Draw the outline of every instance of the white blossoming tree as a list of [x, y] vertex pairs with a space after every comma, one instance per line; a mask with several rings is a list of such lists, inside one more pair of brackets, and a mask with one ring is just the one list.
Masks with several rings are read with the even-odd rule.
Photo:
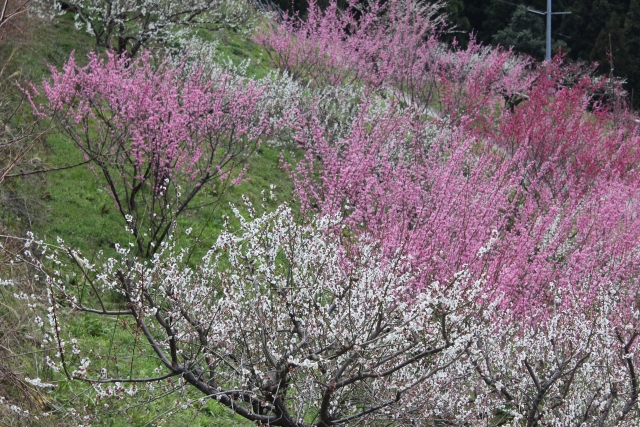
[[[169, 382], [176, 388], [190, 387], [202, 393], [198, 398], [215, 399], [244, 418], [266, 425], [294, 426], [311, 425], [343, 425], [381, 419], [394, 420], [415, 417], [406, 411], [415, 409], [425, 397], [416, 391], [464, 357], [471, 341], [469, 317], [476, 305], [446, 298], [444, 290], [415, 294], [407, 286], [412, 273], [399, 271], [394, 264], [384, 264], [374, 243], [363, 242], [356, 254], [346, 254], [342, 248], [325, 237], [326, 228], [336, 222], [326, 218], [297, 226], [287, 206], [248, 222], [238, 214], [242, 224], [239, 234], [224, 233], [195, 269], [185, 266], [186, 251], [176, 251], [168, 244], [151, 261], [141, 262], [128, 257], [128, 249], [119, 248], [121, 257], [93, 264], [72, 250], [64, 250], [81, 275], [70, 281], [58, 271], [43, 268], [50, 291], [50, 341], [59, 347], [58, 360], [49, 360], [50, 366], [68, 377], [93, 383], [99, 400], [139, 391], [129, 386], [145, 384], [140, 393], [151, 393]], [[130, 320], [132, 334], [146, 343], [135, 350], [137, 358], [155, 357], [160, 363], [156, 377], [138, 377], [134, 365], [129, 374], [117, 373], [118, 357], [107, 358], [84, 352], [75, 339], [69, 343], [63, 317], [58, 314], [61, 306], [98, 316], [117, 316]], [[478, 291], [460, 276], [447, 287], [463, 294]], [[115, 344], [113, 348], [123, 348], [122, 360], [130, 359], [130, 346]], [[110, 293], [119, 294], [118, 303], [107, 301]], [[50, 256], [56, 263], [62, 260], [61, 254]], [[93, 291], [81, 292], [88, 285]]]
[[[568, 309], [559, 310], [549, 319], [541, 323], [507, 322], [502, 319], [495, 319], [497, 327], [491, 328], [489, 323], [478, 330], [467, 362], [474, 378], [471, 399], [478, 410], [485, 408], [484, 414], [490, 425], [547, 426], [630, 426], [638, 424], [638, 380], [636, 371], [639, 358], [633, 352], [638, 335], [634, 321], [624, 326], [616, 326], [611, 320], [615, 317], [616, 299], [611, 284], [606, 284], [591, 307], [577, 304]], [[572, 296], [556, 297], [556, 303], [577, 302]]]
[[[615, 326], [616, 298], [604, 290], [589, 308], [570, 303], [571, 295], [556, 297], [565, 309], [542, 321], [515, 320], [497, 309], [499, 300], [488, 295], [484, 280], [474, 280], [466, 270], [456, 274], [446, 283], [433, 283], [418, 292], [412, 285], [416, 273], [402, 268], [402, 253], [394, 260], [383, 257], [376, 241], [337, 241], [329, 231], [341, 226], [337, 218], [325, 217], [300, 224], [286, 205], [257, 218], [250, 205], [248, 218], [235, 211], [241, 225], [237, 233], [224, 232], [195, 269], [188, 266], [188, 250], [178, 250], [171, 239], [148, 261], [132, 257], [128, 248], [118, 247], [119, 256], [91, 262], [62, 244], [56, 249], [46, 248], [42, 263], [32, 258], [49, 290], [49, 317], [45, 342], [58, 348], [57, 356], [46, 361], [51, 369], [70, 379], [90, 383], [97, 400], [81, 412], [83, 421], [119, 401], [144, 402], [174, 392], [177, 409], [211, 400], [260, 425], [286, 426], [377, 425], [579, 425], [628, 426], [638, 422], [638, 390], [633, 349], [637, 335], [633, 326]], [[81, 336], [72, 334], [70, 312], [101, 317], [118, 318], [127, 335], [117, 334], [108, 349], [84, 348]], [[151, 358], [159, 362], [155, 374], [144, 370], [141, 361]], [[36, 378], [28, 381], [41, 388], [51, 385]], [[78, 274], [70, 279], [64, 272], [73, 266]], [[46, 247], [29, 241], [27, 251]]]
[[57, 8], [74, 12], [78, 28], [83, 28], [95, 38], [96, 46], [104, 48], [113, 48], [121, 54], [126, 52], [129, 57], [136, 56], [141, 47], [153, 42], [165, 42], [171, 40], [176, 35], [176, 31], [186, 28], [205, 28], [214, 29], [224, 27], [236, 27], [248, 21], [254, 11], [249, 0], [189, 0], [183, 1], [153, 0], [44, 0], [49, 2], [53, 1]]

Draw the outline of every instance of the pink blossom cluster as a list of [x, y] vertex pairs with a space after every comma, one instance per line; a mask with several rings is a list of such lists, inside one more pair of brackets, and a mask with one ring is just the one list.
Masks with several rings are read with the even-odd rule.
[[52, 68], [51, 82], [44, 82], [42, 89], [46, 103], [37, 107], [34, 96], [38, 91], [32, 90], [32, 104], [37, 114], [58, 119], [62, 129], [83, 153], [91, 168], [104, 177], [104, 184], [137, 241], [137, 252], [150, 255], [168, 235], [170, 227], [206, 184], [223, 186], [240, 182], [245, 169], [241, 168], [275, 126], [265, 109], [261, 108], [264, 89], [250, 81], [238, 79], [228, 74], [221, 73], [211, 80], [207, 80], [199, 69], [186, 71], [167, 62], [155, 66], [147, 54], [136, 61], [108, 52], [105, 60], [96, 54], [90, 54], [87, 66], [79, 66], [72, 55], [61, 71]]
[[[536, 311], [539, 319], [551, 314], [553, 288], [580, 295], [578, 302], [588, 308], [598, 289], [605, 284], [617, 290], [624, 302], [616, 314], [627, 319], [634, 317], [638, 292], [636, 282], [640, 272], [638, 210], [638, 175], [640, 134], [625, 110], [593, 101], [593, 95], [610, 84], [577, 74], [577, 68], [562, 64], [561, 59], [535, 67], [508, 52], [484, 49], [472, 43], [467, 49], [442, 50], [434, 41], [439, 23], [430, 7], [390, 1], [383, 7], [377, 3], [340, 13], [334, 5], [323, 12], [315, 8], [306, 22], [294, 18], [258, 39], [275, 52], [274, 63], [304, 78], [313, 79], [328, 66], [339, 79], [326, 84], [344, 83], [349, 76], [372, 90], [361, 103], [347, 133], [337, 135], [327, 129], [317, 111], [301, 113], [298, 140], [309, 151], [294, 173], [298, 195], [305, 211], [342, 216], [350, 231], [336, 230], [356, 247], [359, 234], [376, 235], [389, 258], [406, 253], [406, 268], [422, 272], [414, 286], [421, 288], [434, 281], [444, 285], [454, 272], [467, 269], [478, 279], [487, 279], [487, 292], [495, 296], [506, 295], [501, 306], [520, 316]], [[432, 78], [440, 96], [435, 119], [424, 118], [425, 105], [403, 101], [425, 85], [423, 80], [414, 89], [402, 76], [411, 69], [403, 58], [410, 56], [421, 65], [421, 78]], [[387, 89], [386, 109], [372, 111], [371, 106], [380, 95], [379, 88]]]
[[[148, 56], [133, 62], [126, 58], [108, 52], [106, 61], [95, 54], [90, 54], [88, 64], [80, 68], [72, 55], [61, 71], [52, 68], [52, 81], [43, 83], [43, 91], [53, 112], [65, 114], [69, 126], [83, 126], [86, 131], [101, 132], [93, 139], [92, 144], [100, 145], [98, 154], [105, 162], [125, 151], [137, 169], [152, 168], [154, 175], [170, 178], [181, 173], [194, 180], [202, 171], [203, 160], [216, 154], [206, 150], [207, 138], [220, 138], [233, 132], [236, 138], [258, 138], [266, 129], [265, 117], [254, 117], [261, 90], [251, 85], [244, 87], [230, 87], [225, 84], [225, 75], [217, 82], [205, 82], [197, 72], [184, 81], [179, 78], [179, 70], [163, 64], [155, 71]], [[104, 122], [104, 129], [93, 129], [90, 124]], [[86, 147], [87, 155], [94, 155], [92, 148]], [[40, 107], [43, 114], [50, 111]]]
[[438, 37], [444, 29], [445, 19], [441, 11], [442, 4], [395, 0], [387, 2], [370, 1], [351, 5], [345, 10], [340, 10], [334, 1], [323, 11], [313, 1], [304, 20], [290, 15], [280, 26], [260, 32], [255, 37], [256, 41], [264, 46], [276, 66], [289, 72], [297, 79], [311, 82], [314, 86], [341, 85], [352, 83], [365, 84], [369, 90], [380, 90], [421, 112], [433, 112], [434, 106], [440, 103], [449, 110], [456, 107], [450, 103], [467, 91], [484, 92], [498, 88], [509, 93], [520, 90], [526, 85], [527, 80], [522, 73], [529, 61], [517, 59], [508, 52], [483, 47], [472, 40], [467, 49], [450, 48], [439, 42]]
[[563, 88], [546, 97], [538, 93], [541, 87], [533, 87], [529, 101], [514, 113], [506, 112], [485, 128], [480, 127], [477, 119], [451, 127], [443, 122], [415, 122], [412, 115], [393, 106], [382, 116], [367, 117], [367, 107], [363, 106], [348, 135], [335, 140], [317, 127], [300, 138], [308, 149], [306, 159], [299, 163], [295, 175], [298, 196], [307, 210], [317, 209], [322, 214], [342, 214], [352, 233], [374, 233], [391, 258], [400, 252], [410, 255], [408, 265], [423, 272], [418, 287], [434, 281], [445, 281], [456, 271], [467, 268], [480, 278], [488, 278], [487, 291], [508, 294], [507, 306], [522, 313], [548, 303], [550, 284], [581, 293], [587, 306], [593, 291], [603, 283], [609, 283], [635, 301], [639, 261], [637, 154], [638, 136], [636, 130], [619, 131], [611, 130], [605, 117], [591, 115], [570, 102], [585, 96], [580, 88]]

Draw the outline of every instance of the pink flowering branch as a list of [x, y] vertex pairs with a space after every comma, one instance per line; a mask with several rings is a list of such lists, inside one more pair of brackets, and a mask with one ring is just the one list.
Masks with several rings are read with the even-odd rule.
[[482, 47], [473, 40], [465, 50], [454, 47], [451, 51], [437, 39], [443, 30], [445, 19], [439, 3], [419, 4], [413, 1], [396, 1], [384, 3], [375, 1], [353, 4], [342, 12], [334, 1], [323, 11], [314, 3], [310, 4], [308, 16], [303, 20], [296, 16], [289, 16], [279, 25], [258, 33], [254, 38], [266, 48], [274, 65], [289, 72], [297, 79], [321, 86], [353, 83], [365, 85], [368, 92], [379, 91], [421, 114], [427, 113], [434, 114], [439, 108], [449, 115], [471, 102], [477, 105], [494, 97], [499, 92], [511, 95], [527, 88], [526, 68], [530, 62], [515, 57], [509, 52], [503, 52]]
[[179, 70], [165, 64], [154, 70], [147, 57], [134, 61], [110, 53], [105, 60], [92, 53], [86, 66], [78, 67], [72, 55], [62, 71], [52, 70], [52, 81], [43, 83], [42, 91], [47, 103], [33, 106], [38, 115], [55, 118], [61, 122], [60, 128], [82, 152], [101, 177], [103, 184], [111, 194], [118, 209], [136, 239], [138, 253], [147, 256], [154, 253], [167, 236], [176, 218], [184, 212], [204, 187], [218, 180], [230, 181], [234, 173], [259, 146], [271, 129], [267, 114], [258, 108], [262, 90], [251, 83], [233, 83], [227, 75], [209, 83], [197, 72], [183, 79]]
[[[640, 245], [635, 192], [638, 166], [637, 131], [632, 128], [620, 133], [610, 129], [611, 115], [604, 107], [591, 114], [586, 111], [593, 85], [585, 80], [570, 88], [557, 84], [568, 69], [558, 64], [540, 71], [541, 75], [529, 89], [528, 99], [512, 111], [481, 108], [469, 102], [453, 128], [443, 121], [424, 124], [412, 112], [392, 106], [385, 111], [372, 112], [365, 100], [348, 133], [337, 138], [323, 128], [321, 117], [302, 117], [299, 139], [308, 152], [294, 174], [298, 196], [306, 213], [341, 214], [349, 235], [374, 234], [389, 258], [407, 252], [406, 268], [422, 272], [414, 285], [420, 289], [434, 282], [444, 287], [448, 276], [466, 268], [478, 279], [487, 278], [487, 293], [498, 296], [511, 313], [527, 313], [534, 307], [545, 307], [540, 316], [551, 315], [554, 288], [581, 295], [586, 305], [602, 282], [612, 282], [630, 303], [636, 298], [635, 282], [640, 266], [635, 254]], [[626, 309], [619, 319], [632, 317], [632, 312]], [[343, 237], [346, 230], [337, 227], [336, 233]], [[545, 76], [551, 72], [556, 75], [550, 79]]]

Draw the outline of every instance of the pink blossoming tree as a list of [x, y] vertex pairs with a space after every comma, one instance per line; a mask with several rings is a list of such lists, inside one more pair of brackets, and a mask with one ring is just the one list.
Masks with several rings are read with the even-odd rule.
[[482, 47], [472, 40], [467, 49], [449, 48], [438, 41], [438, 36], [444, 29], [444, 15], [440, 13], [441, 3], [420, 3], [413, 1], [391, 1], [386, 3], [371, 1], [353, 5], [342, 12], [333, 1], [323, 12], [315, 3], [310, 4], [308, 16], [303, 20], [296, 16], [288, 17], [280, 26], [258, 33], [255, 37], [268, 51], [274, 65], [289, 72], [297, 79], [311, 82], [313, 86], [336, 85], [357, 82], [364, 85], [371, 91], [376, 91], [393, 98], [421, 113], [433, 113], [438, 103], [451, 110], [459, 107], [452, 104], [454, 98], [459, 103], [470, 96], [469, 91], [473, 91], [475, 97], [498, 92], [510, 95], [524, 89], [529, 82], [524, 74], [528, 61], [516, 58], [509, 53]]
[[268, 113], [259, 108], [262, 89], [251, 83], [235, 79], [223, 74], [213, 81], [206, 81], [197, 70], [185, 78], [180, 69], [163, 64], [155, 70], [147, 57], [132, 61], [109, 53], [106, 60], [92, 54], [86, 67], [79, 67], [72, 56], [61, 72], [52, 69], [52, 81], [43, 85], [46, 104], [33, 106], [39, 115], [56, 118], [60, 123], [60, 128], [83, 153], [87, 162], [101, 179], [133, 235], [138, 253], [149, 257], [168, 236], [176, 218], [184, 212], [201, 190], [207, 186], [216, 186], [220, 189], [242, 178], [243, 171], [240, 167], [259, 146], [272, 128]]

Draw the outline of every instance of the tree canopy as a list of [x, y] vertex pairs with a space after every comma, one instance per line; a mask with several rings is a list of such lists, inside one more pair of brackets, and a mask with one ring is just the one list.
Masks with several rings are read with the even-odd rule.
[[[613, 49], [614, 69], [613, 76], [626, 80], [625, 88], [630, 94], [632, 90], [637, 93], [640, 88], [640, 5], [638, 0], [555, 0], [552, 6], [554, 12], [572, 12], [565, 15], [555, 15], [552, 20], [552, 40], [555, 52], [560, 45], [570, 60], [577, 61], [597, 61], [600, 65], [598, 72], [610, 73], [609, 49]], [[472, 31], [476, 32], [478, 41], [506, 46], [512, 46], [516, 52], [528, 54], [539, 60], [544, 59], [544, 47], [546, 26], [544, 17], [526, 13], [527, 7], [546, 11], [546, 0], [515, 0], [508, 2], [497, 0], [485, 0], [477, 1], [463, 0], [464, 8], [460, 9], [455, 20], [467, 18]], [[640, 98], [634, 97], [634, 105], [637, 109], [640, 104]], [[611, 36], [611, 47], [609, 47], [609, 36]]]

